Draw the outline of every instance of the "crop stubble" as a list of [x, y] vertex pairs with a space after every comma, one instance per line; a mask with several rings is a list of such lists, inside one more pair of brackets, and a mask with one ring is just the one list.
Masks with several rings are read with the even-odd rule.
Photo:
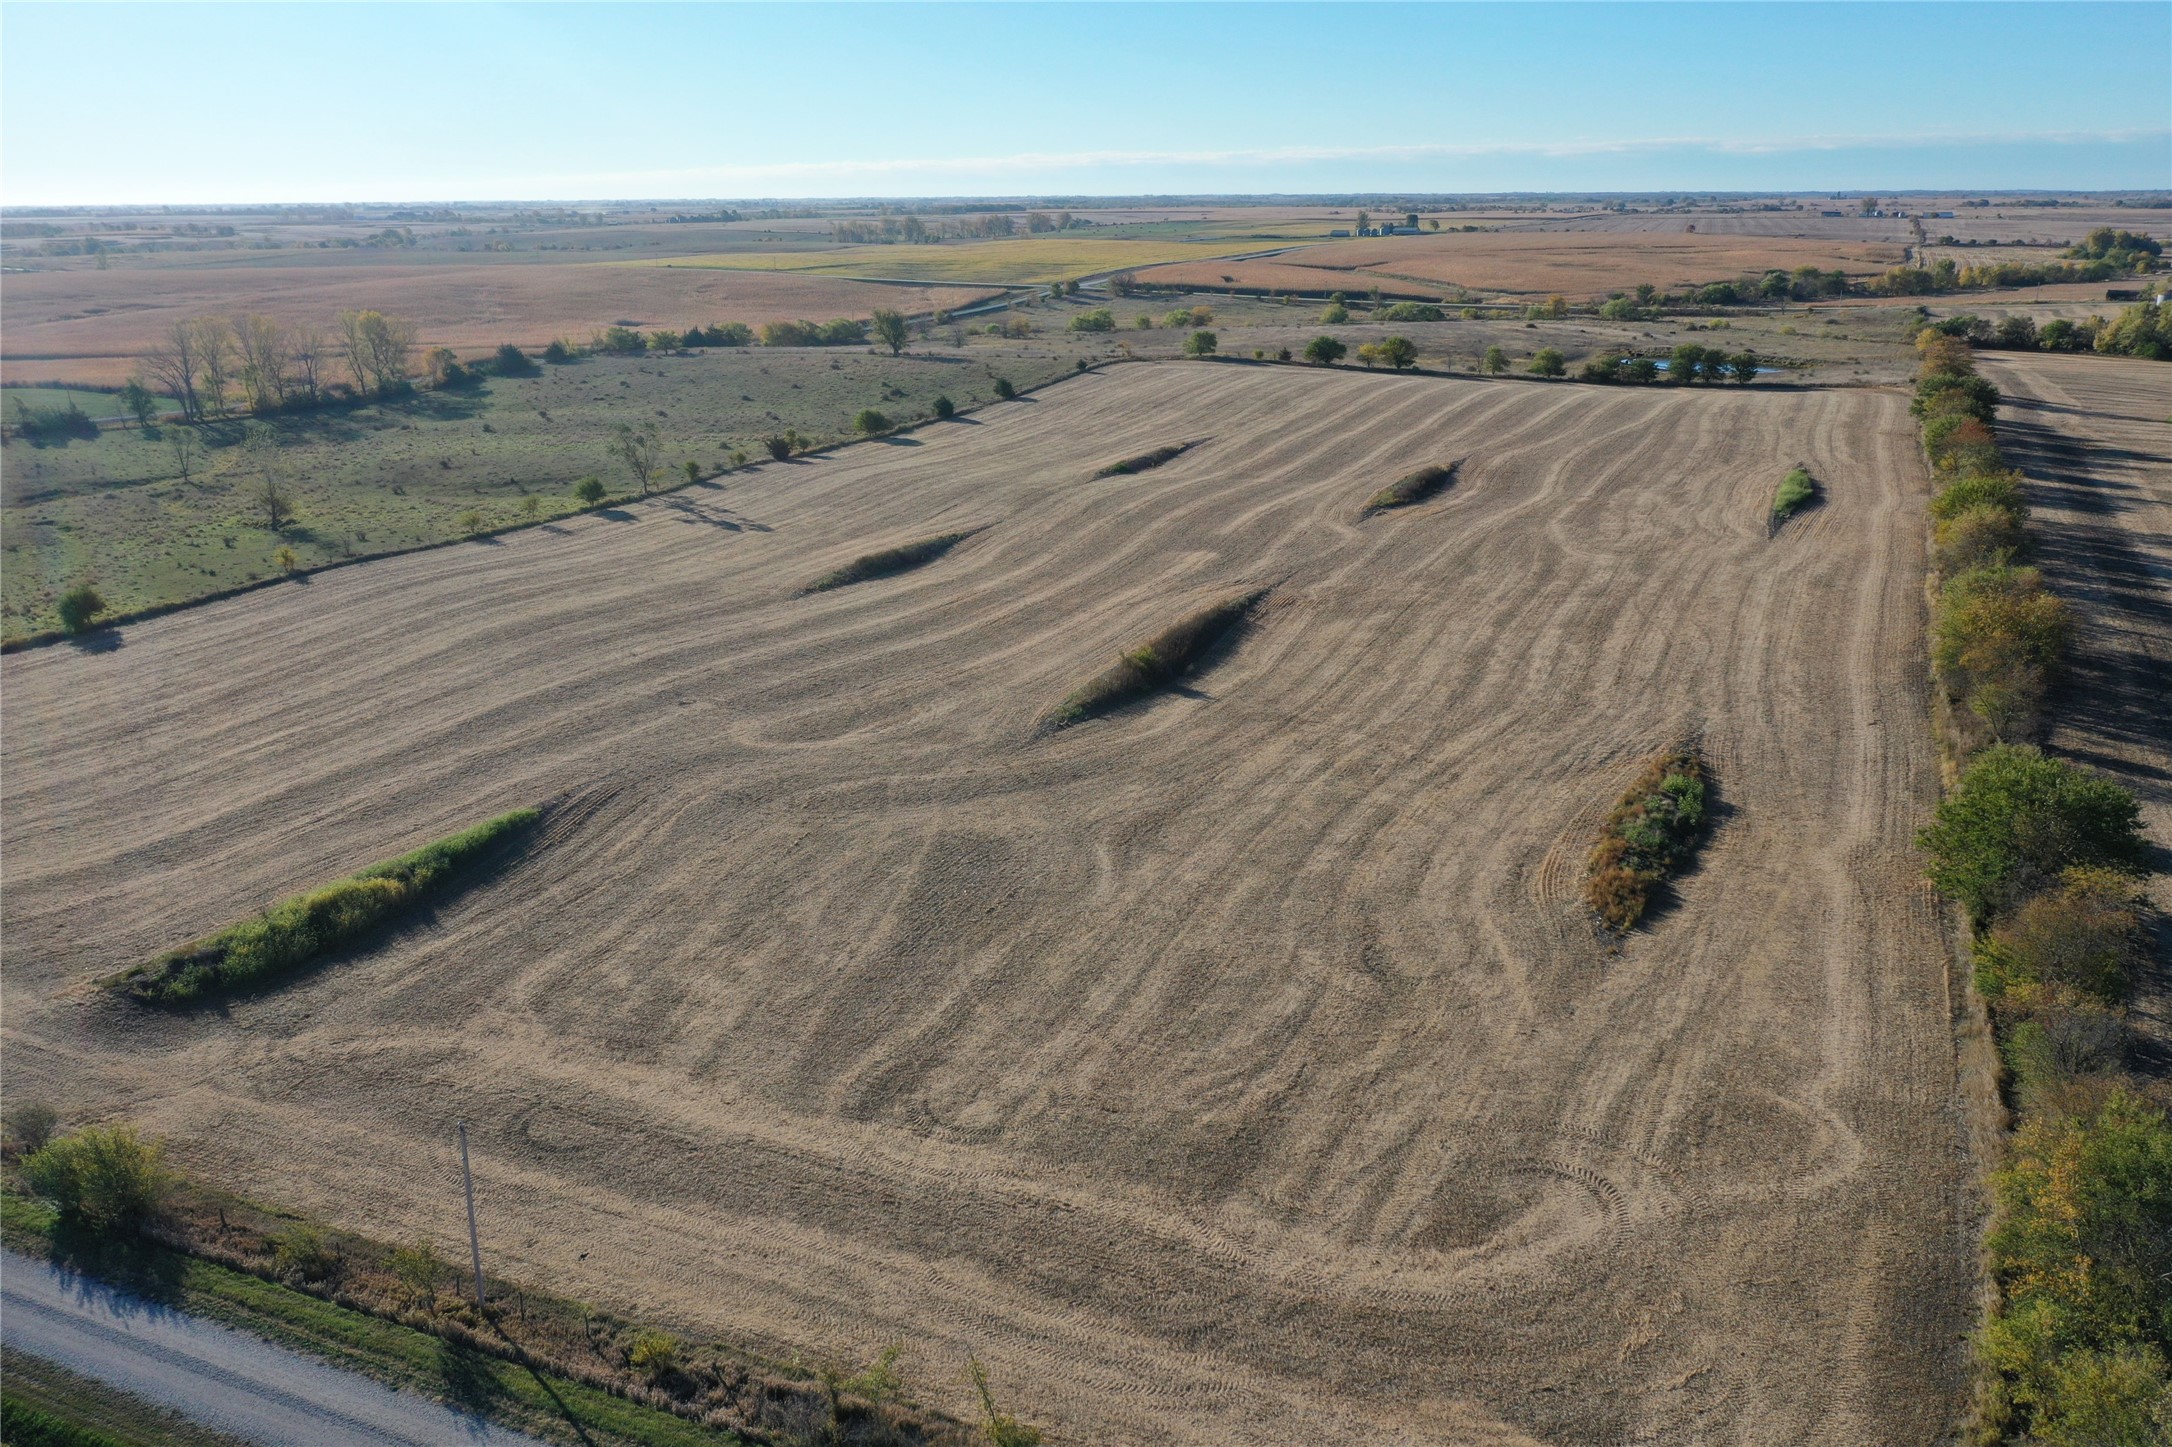
[[[963, 1354], [978, 1350], [1021, 1411], [1073, 1443], [1931, 1441], [1961, 1399], [1974, 1258], [1939, 929], [1908, 846], [1936, 784], [1919, 695], [1923, 477], [1900, 398], [1864, 392], [1672, 393], [1170, 364], [1119, 368], [920, 434], [501, 541], [372, 563], [131, 628], [115, 652], [52, 648], [6, 660], [6, 1007], [11, 1091], [140, 1116], [198, 1170], [378, 1235], [461, 1239], [449, 1122], [473, 1121], [484, 1240], [500, 1271], [778, 1350], [864, 1352], [902, 1335], [927, 1394], [959, 1403]], [[77, 989], [82, 980], [215, 928], [286, 891], [515, 805], [573, 793], [576, 819], [504, 877], [383, 950], [211, 1019], [129, 1019]], [[1595, 820], [1652, 749], [1699, 729], [1730, 809], [1658, 928], [1604, 954], [1576, 895]], [[1232, 656], [1177, 697], [1043, 739], [1033, 713], [1156, 623], [1237, 587], [1273, 582], [1278, 603]], [[795, 585], [874, 546], [986, 523], [974, 546], [900, 578], [793, 600]], [[1443, 455], [1466, 459], [1457, 489], [1391, 527], [1351, 522], [1379, 485]], [[1833, 505], [1768, 543], [1770, 479], [1798, 460], [1829, 482]], [[1151, 473], [1081, 484], [1079, 463], [1210, 431], [1216, 440]]]

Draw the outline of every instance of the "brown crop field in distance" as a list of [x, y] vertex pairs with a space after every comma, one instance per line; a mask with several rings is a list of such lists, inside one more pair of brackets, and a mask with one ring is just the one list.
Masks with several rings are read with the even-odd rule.
[[111, 385], [123, 382], [166, 327], [178, 317], [256, 311], [329, 328], [340, 310], [374, 308], [414, 319], [422, 342], [475, 354], [507, 341], [536, 349], [561, 334], [579, 342], [619, 320], [676, 330], [717, 322], [866, 317], [878, 306], [916, 312], [964, 306], [993, 292], [977, 285], [891, 286], [818, 275], [561, 261], [531, 257], [471, 260], [432, 255], [342, 252], [299, 259], [188, 258], [193, 264], [138, 265], [132, 261], [103, 271], [82, 265], [9, 276], [0, 297], [0, 378], [11, 384], [53, 380]]
[[[1941, 921], [1910, 844], [1938, 795], [1923, 687], [1924, 470], [1899, 391], [1619, 389], [1170, 362], [1112, 367], [955, 422], [498, 539], [360, 565], [2, 661], [8, 1087], [76, 1119], [125, 1112], [206, 1178], [356, 1230], [466, 1250], [452, 1120], [472, 1121], [482, 1238], [495, 1270], [693, 1332], [822, 1360], [902, 1340], [916, 1392], [961, 1407], [966, 1353], [982, 1356], [1010, 1407], [1066, 1444], [1932, 1443], [1948, 1436], [1966, 1395], [1978, 1252]], [[377, 949], [217, 1014], [148, 1017], [97, 995], [89, 981], [476, 819], [556, 798], [565, 806], [521, 863]], [[1596, 824], [1647, 756], [1694, 737], [1717, 778], [1717, 827], [1673, 899], [1611, 953], [1578, 894]], [[1239, 590], [1273, 586], [1272, 598], [1228, 655], [1157, 701], [1045, 736], [1035, 714], [1153, 628]], [[805, 598], [798, 586], [869, 551], [971, 527], [972, 542], [913, 572]], [[1462, 460], [1455, 488], [1390, 522], [1354, 514], [1384, 484], [1441, 457]], [[1772, 480], [1799, 463], [1826, 484], [1829, 504], [1767, 539]], [[1211, 438], [1152, 472], [1083, 482], [1083, 463]]]
[[1669, 233], [1514, 231], [1430, 234], [1335, 241], [1252, 262], [1187, 262], [1145, 270], [1141, 279], [1162, 284], [1214, 286], [1230, 275], [1242, 286], [1365, 291], [1377, 282], [1386, 291], [1439, 293], [1442, 287], [1462, 287], [1478, 292], [1593, 297], [1647, 283], [1664, 289], [1807, 265], [1869, 276], [1901, 262], [1902, 249], [1895, 245], [1681, 232]]

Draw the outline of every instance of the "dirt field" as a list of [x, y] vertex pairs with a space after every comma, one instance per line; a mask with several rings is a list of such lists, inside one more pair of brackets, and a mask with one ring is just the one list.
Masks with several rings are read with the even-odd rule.
[[[2054, 703], [2053, 750], [2106, 770], [2142, 802], [2144, 831], [2161, 847], [2172, 847], [2172, 706], [2167, 703], [2166, 679], [2172, 679], [2172, 365], [2124, 358], [1985, 353], [1979, 365], [2007, 399], [1998, 423], [2011, 459], [2025, 471], [2047, 577], [2077, 610], [2081, 624], [2070, 685]], [[2157, 1069], [2172, 1069], [2172, 937], [2160, 935], [2159, 971], [2145, 984], [2139, 1012], [2161, 1052]], [[2161, 873], [2152, 879], [2158, 908], [2172, 913], [2172, 880]]]
[[538, 348], [559, 334], [581, 339], [619, 320], [675, 329], [714, 322], [865, 317], [877, 306], [917, 312], [964, 305], [990, 292], [976, 287], [897, 287], [808, 275], [510, 259], [492, 262], [342, 253], [311, 264], [225, 260], [186, 265], [59, 269], [8, 277], [4, 290], [4, 352], [0, 352], [0, 377], [11, 383], [54, 380], [99, 384], [122, 383], [159, 334], [179, 316], [254, 310], [327, 327], [342, 309], [377, 308], [416, 320], [423, 343], [477, 353], [507, 341]]
[[[473, 1121], [484, 1249], [504, 1272], [777, 1351], [865, 1353], [898, 1336], [919, 1391], [957, 1405], [966, 1351], [980, 1352], [1007, 1399], [1061, 1443], [1933, 1443], [1960, 1410], [1976, 1260], [1938, 920], [1909, 843], [1936, 796], [1920, 683], [1924, 481], [1902, 395], [1864, 391], [1671, 392], [1160, 363], [1082, 377], [968, 422], [486, 544], [386, 560], [134, 626], [104, 651], [51, 648], [5, 659], [5, 1010], [9, 1095], [137, 1117], [213, 1178], [384, 1236], [463, 1240], [451, 1122]], [[378, 952], [217, 1015], [142, 1020], [92, 998], [83, 983], [304, 886], [518, 804], [565, 798], [539, 854]], [[1599, 816], [1649, 752], [1694, 731], [1716, 766], [1723, 820], [1674, 908], [1611, 955], [1583, 922], [1580, 865]], [[1034, 718], [1128, 642], [1241, 585], [1275, 585], [1263, 622], [1223, 663], [1154, 706], [1044, 738]], [[982, 523], [989, 528], [922, 572], [798, 600], [794, 587], [871, 548]], [[1456, 460], [1460, 479], [1437, 503], [1359, 522], [1367, 496], [1417, 464]], [[1826, 485], [1827, 504], [1766, 538], [1772, 488], [1798, 462]], [[1207, 442], [1152, 473], [1090, 482], [1101, 463], [1202, 436]]]
[[[1591, 297], [1648, 283], [1664, 289], [1807, 265], [1867, 276], [1901, 261], [1898, 246], [1686, 233], [1678, 225], [1674, 233], [1499, 231], [1336, 241], [1253, 262], [1190, 262], [1144, 270], [1141, 279], [1165, 284], [1213, 285], [1232, 275], [1237, 285], [1363, 291], [1378, 280], [1385, 290], [1439, 294], [1441, 287], [1461, 287], [1480, 292]], [[1299, 271], [1311, 274], [1309, 282], [1288, 275]]]

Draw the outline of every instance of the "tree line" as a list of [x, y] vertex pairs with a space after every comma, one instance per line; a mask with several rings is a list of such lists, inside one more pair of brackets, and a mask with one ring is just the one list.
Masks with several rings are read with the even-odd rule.
[[[291, 323], [266, 314], [209, 315], [175, 320], [142, 360], [123, 400], [146, 421], [148, 409], [137, 406], [161, 391], [179, 407], [186, 421], [199, 422], [240, 409], [259, 414], [318, 405], [339, 390], [360, 396], [385, 396], [407, 389], [417, 330], [411, 321], [374, 310], [343, 311], [331, 332], [313, 323]], [[343, 368], [349, 380], [341, 383], [334, 374]]]

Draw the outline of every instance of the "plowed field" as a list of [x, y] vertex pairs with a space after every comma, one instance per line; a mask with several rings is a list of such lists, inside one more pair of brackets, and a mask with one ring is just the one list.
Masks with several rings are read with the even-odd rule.
[[[5, 1017], [9, 1093], [142, 1120], [202, 1174], [382, 1236], [464, 1240], [452, 1121], [473, 1122], [484, 1250], [505, 1274], [780, 1352], [863, 1354], [898, 1336], [920, 1393], [962, 1406], [964, 1354], [981, 1353], [1007, 1403], [1065, 1443], [1931, 1443], [1962, 1402], [1976, 1260], [1940, 927], [1909, 845], [1937, 787], [1920, 692], [1924, 481], [1903, 396], [1861, 391], [1607, 389], [1199, 364], [1121, 366], [920, 434], [500, 540], [370, 563], [131, 627], [105, 651], [47, 648], [5, 661]], [[381, 948], [219, 1013], [149, 1018], [98, 998], [85, 982], [303, 887], [518, 804], [558, 799], [540, 851]], [[1715, 767], [1723, 817], [1677, 900], [1614, 953], [1591, 932], [1577, 894], [1595, 822], [1647, 755], [1694, 734]], [[1252, 632], [1161, 701], [1050, 735], [1035, 719], [1127, 644], [1240, 587], [1274, 587]], [[936, 564], [802, 598], [796, 587], [868, 550], [985, 524]], [[1426, 505], [1359, 520], [1377, 488], [1419, 465], [1455, 461], [1456, 484]], [[1801, 462], [1827, 500], [1767, 538], [1772, 488]], [[1205, 438], [1155, 471], [1093, 481], [1102, 464]]]

